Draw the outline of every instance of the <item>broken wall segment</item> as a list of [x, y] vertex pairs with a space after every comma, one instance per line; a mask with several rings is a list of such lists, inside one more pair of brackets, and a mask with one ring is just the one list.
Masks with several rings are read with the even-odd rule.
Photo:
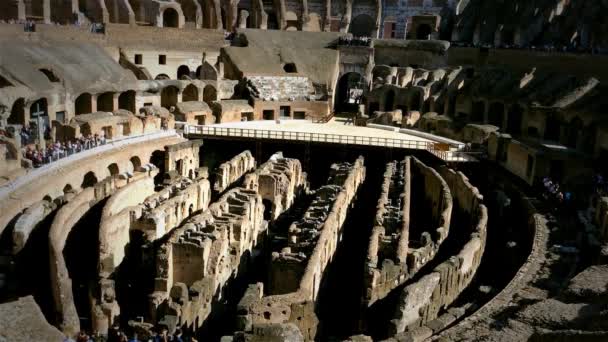
[[249, 150], [242, 152], [226, 162], [221, 164], [216, 171], [216, 177], [213, 188], [217, 193], [221, 193], [227, 189], [248, 172], [254, 169], [256, 165], [256, 161]]
[[302, 169], [300, 161], [296, 159], [288, 158], [283, 157], [282, 152], [277, 152], [270, 157], [268, 161], [263, 164], [253, 172], [246, 175], [244, 181], [244, 186], [259, 193], [263, 199], [269, 201], [272, 206], [270, 210], [270, 220], [274, 220], [294, 203], [295, 199], [299, 193], [308, 187], [306, 179], [306, 174]]
[[[457, 254], [435, 267], [433, 271], [416, 282], [404, 287], [394, 318], [390, 323], [391, 335], [400, 334], [420, 326], [424, 326], [437, 318], [441, 310], [447, 309], [469, 285], [473, 279], [479, 267], [486, 243], [487, 225], [488, 216], [487, 209], [483, 203], [483, 198], [476, 187], [472, 186], [465, 175], [442, 166], [440, 170], [441, 174], [450, 186], [456, 203], [455, 210], [461, 211], [470, 217], [470, 222], [457, 222], [465, 226], [451, 227], [452, 234], [470, 234], [468, 240], [461, 248]], [[434, 324], [432, 331], [437, 333], [438, 329]]]
[[[283, 264], [293, 264], [297, 271], [297, 275], [290, 279], [294, 283], [277, 286], [278, 282], [273, 279], [269, 281], [273, 286], [264, 297], [263, 284], [251, 285], [245, 294], [238, 307], [239, 314], [237, 318], [238, 328], [243, 330], [245, 334], [256, 334], [258, 328], [272, 324], [294, 323], [307, 341], [314, 339], [318, 322], [314, 309], [322, 277], [340, 242], [347, 213], [360, 185], [365, 179], [366, 171], [363, 158], [361, 157], [353, 163], [333, 164], [328, 184], [318, 190], [317, 195], [302, 218], [290, 227], [284, 248], [272, 255], [270, 278], [281, 277], [280, 271]], [[292, 288], [292, 292], [284, 293]]]
[[263, 219], [264, 208], [261, 197], [254, 191], [241, 188], [236, 188], [229, 191], [202, 213], [192, 217], [182, 226], [172, 231], [158, 249], [156, 257], [156, 267], [157, 273], [154, 286], [154, 292], [149, 296], [150, 306], [149, 319], [153, 322], [166, 325], [171, 329], [182, 326], [188, 326], [196, 330], [204, 323], [212, 308], [212, 304], [230, 280], [258, 254], [254, 249], [259, 249], [268, 225]]

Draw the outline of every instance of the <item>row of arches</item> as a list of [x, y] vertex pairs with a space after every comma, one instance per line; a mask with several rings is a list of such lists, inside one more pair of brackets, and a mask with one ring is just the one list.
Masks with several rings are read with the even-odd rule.
[[115, 108], [114, 98], [116, 93], [112, 92], [106, 92], [97, 96], [96, 103], [96, 110], [93, 107], [93, 95], [89, 93], [82, 93], [75, 99], [74, 106], [75, 110], [74, 111], [75, 115], [87, 114], [96, 111], [112, 112], [118, 109], [128, 110], [129, 111], [135, 113], [136, 109], [136, 92], [133, 90], [129, 90], [121, 93], [118, 97], [118, 108]]
[[[193, 79], [206, 80], [218, 80], [218, 74], [216, 70], [213, 66], [206, 62], [196, 68], [196, 71], [192, 71], [188, 66], [184, 65], [179, 66], [177, 72], [177, 80], [189, 80]], [[163, 79], [169, 79], [166, 74], [161, 74], [164, 75]]]

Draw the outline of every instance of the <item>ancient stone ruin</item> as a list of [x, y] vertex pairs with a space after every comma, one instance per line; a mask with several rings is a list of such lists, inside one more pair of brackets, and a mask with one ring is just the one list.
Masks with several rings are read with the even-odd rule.
[[199, 0], [0, 0], [0, 341], [217, 341], [222, 342], [387, 341], [607, 341], [606, 305], [608, 299], [608, 126], [605, 115], [608, 104], [608, 1], [573, 0], [243, 1]]

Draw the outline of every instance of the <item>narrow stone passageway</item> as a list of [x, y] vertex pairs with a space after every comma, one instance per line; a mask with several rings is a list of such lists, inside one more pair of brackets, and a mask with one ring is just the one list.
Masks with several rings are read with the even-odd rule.
[[366, 179], [359, 189], [354, 205], [349, 211], [344, 225], [343, 236], [332, 262], [326, 271], [321, 284], [316, 312], [320, 321], [317, 341], [328, 341], [344, 339], [361, 331], [359, 323], [362, 317], [361, 301], [363, 293], [364, 264], [370, 235], [374, 222], [377, 201], [380, 194], [382, 177], [384, 171], [385, 163], [380, 161], [374, 162], [366, 161]]

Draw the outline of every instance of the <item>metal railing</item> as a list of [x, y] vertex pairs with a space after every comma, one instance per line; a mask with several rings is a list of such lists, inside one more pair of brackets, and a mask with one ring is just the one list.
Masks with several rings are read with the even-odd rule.
[[475, 159], [470, 153], [459, 151], [452, 151], [450, 145], [443, 143], [427, 141], [368, 136], [360, 136], [340, 134], [320, 133], [289, 131], [281, 131], [260, 129], [238, 128], [191, 125], [186, 124], [183, 128], [184, 136], [193, 135], [223, 137], [231, 137], [253, 139], [261, 139], [291, 141], [314, 142], [349, 145], [375, 146], [391, 148], [408, 149], [426, 150], [440, 158], [446, 161], [474, 161]]

